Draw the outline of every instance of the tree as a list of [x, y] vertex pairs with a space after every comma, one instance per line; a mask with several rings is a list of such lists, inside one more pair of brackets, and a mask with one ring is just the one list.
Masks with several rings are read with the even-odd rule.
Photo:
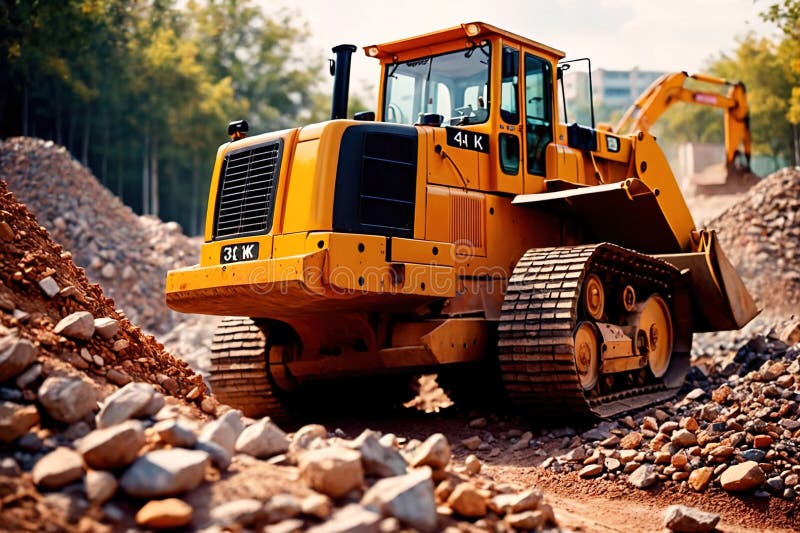
[[792, 127], [794, 150], [794, 165], [800, 165], [800, 0], [783, 0], [782, 2], [771, 5], [762, 15], [764, 19], [774, 23], [785, 33], [785, 39], [781, 44], [787, 54], [790, 70], [794, 75], [794, 83], [788, 101], [786, 117]]
[[782, 2], [776, 3], [769, 6], [766, 11], [761, 14], [763, 19], [774, 23], [784, 32], [787, 37], [795, 39], [800, 39], [800, 0], [783, 0]]
[[206, 204], [206, 187], [217, 146], [227, 140], [225, 133], [228, 120], [247, 117], [253, 131], [268, 131], [301, 125], [327, 116], [317, 86], [323, 70], [322, 58], [302, 49], [307, 31], [295, 12], [283, 11], [270, 18], [250, 0], [65, 0], [57, 2], [41, 0], [7, 0], [0, 3], [0, 129], [0, 136], [34, 135], [61, 143], [92, 169], [96, 176], [138, 211], [180, 221], [188, 230], [198, 232]]

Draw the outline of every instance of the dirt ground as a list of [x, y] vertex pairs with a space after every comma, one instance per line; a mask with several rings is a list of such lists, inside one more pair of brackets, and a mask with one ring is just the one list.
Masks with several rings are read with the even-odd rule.
[[[719, 514], [723, 517], [717, 529], [727, 532], [797, 531], [800, 518], [800, 503], [772, 498], [765, 500], [747, 496], [736, 496], [717, 489], [698, 494], [688, 490], [680, 491], [660, 489], [645, 491], [622, 485], [613, 481], [580, 479], [576, 473], [556, 474], [539, 467], [549, 455], [547, 450], [528, 449], [514, 451], [507, 445], [499, 445], [502, 451], [495, 457], [478, 454], [485, 465], [481, 473], [499, 483], [511, 483], [526, 487], [537, 487], [543, 490], [554, 509], [560, 526], [567, 530], [594, 532], [663, 532], [663, 509], [672, 504], [688, 505]], [[345, 418], [334, 416], [321, 419], [328, 427], [339, 427], [348, 434], [358, 435], [365, 427], [421, 440], [434, 432], [443, 432], [454, 446], [454, 461], [461, 462], [472, 452], [455, 443], [476, 434], [476, 430], [468, 426], [469, 421], [479, 417], [493, 417], [493, 410], [465, 412], [453, 406], [437, 413], [399, 412], [388, 418]], [[519, 417], [501, 418], [495, 427], [490, 421], [488, 431], [516, 429], [535, 432], [546, 427]]]

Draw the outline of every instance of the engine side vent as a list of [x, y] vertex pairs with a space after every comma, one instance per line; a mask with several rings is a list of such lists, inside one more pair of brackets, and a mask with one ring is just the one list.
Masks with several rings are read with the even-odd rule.
[[247, 235], [264, 234], [271, 231], [275, 197], [282, 153], [282, 140], [277, 140], [269, 143], [228, 153], [223, 161], [218, 192], [214, 233], [215, 240], [224, 239]]
[[450, 224], [451, 232], [450, 239], [455, 245], [456, 253], [464, 255], [474, 255], [485, 256], [485, 233], [484, 198], [481, 194], [452, 189], [450, 193]]
[[343, 136], [341, 144], [334, 204], [334, 230], [346, 232], [405, 237], [413, 237], [417, 170], [417, 135], [415, 129], [401, 126], [372, 125], [347, 128]]

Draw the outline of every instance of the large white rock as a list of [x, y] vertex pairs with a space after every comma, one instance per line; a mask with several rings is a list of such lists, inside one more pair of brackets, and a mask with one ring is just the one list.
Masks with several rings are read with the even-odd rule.
[[91, 470], [85, 475], [84, 484], [87, 497], [92, 504], [102, 504], [112, 498], [118, 487], [118, 483], [114, 475], [108, 472]]
[[666, 511], [664, 517], [664, 526], [672, 531], [687, 533], [706, 533], [714, 530], [720, 519], [720, 514], [706, 512], [696, 508], [680, 505], [672, 505]]
[[23, 372], [36, 359], [37, 353], [36, 347], [27, 339], [20, 339], [15, 336], [7, 336], [0, 338], [0, 381], [4, 381], [16, 376]]
[[196, 450], [172, 449], [165, 449], [150, 452], [136, 460], [123, 475], [120, 481], [120, 486], [128, 495], [139, 498], [156, 498], [175, 495], [195, 488], [203, 481], [206, 469], [210, 461], [209, 455], [205, 452]]
[[313, 489], [335, 498], [341, 497], [351, 491], [362, 486], [364, 478], [360, 452], [343, 447], [335, 446], [316, 450], [308, 451], [301, 455], [299, 461], [300, 477]]
[[242, 415], [241, 411], [236, 410], [232, 410], [225, 413], [217, 419], [210, 422], [203, 427], [199, 436], [199, 441], [210, 441], [218, 444], [231, 453], [234, 453], [236, 441], [243, 429]]
[[156, 392], [151, 384], [139, 382], [132, 382], [119, 389], [107, 397], [96, 417], [96, 423], [98, 428], [106, 428], [122, 422], [136, 416], [147, 408]]
[[173, 446], [189, 448], [193, 447], [197, 441], [197, 436], [192, 427], [187, 423], [179, 419], [170, 419], [160, 421], [153, 426], [153, 431], [158, 434], [160, 439], [164, 442]]
[[103, 317], [94, 319], [95, 334], [103, 339], [111, 339], [120, 329], [119, 323], [117, 320], [107, 317]]
[[210, 512], [210, 518], [216, 524], [223, 527], [230, 526], [247, 527], [264, 518], [265, 514], [263, 503], [256, 499], [247, 498], [234, 500], [215, 506]]
[[129, 464], [135, 460], [139, 451], [145, 443], [144, 427], [139, 420], [128, 420], [122, 423], [106, 428], [93, 431], [84, 437], [78, 442], [77, 449], [82, 455], [87, 464], [93, 468], [100, 470], [120, 468]]
[[318, 439], [325, 439], [327, 436], [327, 430], [324, 425], [316, 424], [309, 424], [302, 427], [295, 432], [289, 450], [290, 454], [296, 455], [309, 449], [314, 441]]
[[308, 533], [377, 533], [379, 530], [379, 525], [382, 518], [380, 514], [372, 510], [363, 508], [357, 504], [350, 504], [340, 509], [327, 521], [319, 525], [309, 528]]
[[51, 298], [58, 294], [60, 290], [57, 282], [50, 275], [38, 281], [38, 285], [47, 297]]
[[640, 466], [630, 474], [629, 481], [634, 487], [641, 489], [646, 489], [654, 485], [658, 479], [657, 474], [658, 474], [654, 466], [648, 464]]
[[38, 396], [41, 403], [50, 415], [55, 419], [69, 424], [78, 421], [96, 409], [97, 403], [94, 386], [80, 378], [51, 376], [46, 379], [39, 389]]
[[84, 311], [78, 311], [67, 316], [60, 320], [54, 329], [54, 333], [78, 340], [90, 340], [94, 332], [94, 318], [91, 313]]
[[81, 478], [83, 474], [84, 470], [83, 462], [81, 456], [69, 448], [63, 447], [59, 447], [43, 457], [35, 464], [32, 473], [33, 482], [38, 486], [51, 489], [60, 488]]
[[244, 453], [259, 458], [268, 458], [281, 453], [288, 451], [290, 442], [285, 433], [277, 426], [273, 423], [269, 417], [265, 417], [241, 431], [235, 443], [235, 452]]
[[451, 457], [451, 448], [447, 439], [442, 433], [437, 433], [430, 436], [413, 451], [409, 462], [413, 467], [425, 466], [429, 466], [435, 470], [439, 470], [445, 468], [449, 462]]
[[431, 469], [427, 466], [412, 471], [408, 474], [381, 479], [362, 497], [361, 504], [379, 512], [384, 516], [392, 516], [398, 518], [404, 525], [425, 532], [436, 530], [437, 518]]
[[407, 472], [407, 465], [405, 460], [396, 448], [384, 446], [380, 441], [377, 433], [370, 430], [365, 430], [362, 434], [350, 443], [351, 448], [358, 450], [361, 453], [362, 463], [366, 474], [381, 477], [399, 476]]

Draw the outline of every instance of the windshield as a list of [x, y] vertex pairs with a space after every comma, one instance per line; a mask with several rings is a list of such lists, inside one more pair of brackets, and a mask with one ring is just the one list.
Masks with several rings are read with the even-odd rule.
[[444, 124], [459, 125], [482, 123], [488, 119], [488, 97], [490, 45], [486, 43], [480, 46], [458, 51], [387, 66], [387, 81], [383, 113], [384, 121], [408, 125], [420, 122], [421, 114], [434, 113], [444, 116]]

